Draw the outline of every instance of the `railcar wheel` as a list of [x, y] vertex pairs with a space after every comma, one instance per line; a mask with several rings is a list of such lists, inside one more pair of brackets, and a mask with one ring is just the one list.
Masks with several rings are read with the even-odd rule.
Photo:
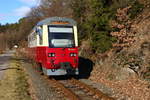
[[39, 73], [43, 74], [42, 65], [43, 64], [39, 63], [34, 62], [33, 64], [33, 68], [34, 67], [36, 71], [41, 72]]
[[42, 64], [41, 63], [37, 63], [37, 71], [41, 73], [43, 76]]

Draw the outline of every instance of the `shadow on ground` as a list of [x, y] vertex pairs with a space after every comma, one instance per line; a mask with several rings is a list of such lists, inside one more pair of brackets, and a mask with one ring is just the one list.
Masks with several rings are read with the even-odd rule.
[[0, 69], [0, 71], [12, 69], [21, 70], [20, 68], [4, 68]]
[[81, 57], [79, 57], [79, 77], [77, 78], [89, 78], [91, 73], [92, 72], [94, 63], [89, 59]]

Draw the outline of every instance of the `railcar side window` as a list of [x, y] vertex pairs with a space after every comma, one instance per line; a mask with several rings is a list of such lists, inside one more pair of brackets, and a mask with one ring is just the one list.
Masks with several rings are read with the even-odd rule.
[[49, 46], [52, 47], [74, 47], [75, 45], [74, 40], [74, 36], [73, 27], [67, 26], [63, 27], [65, 26], [49, 26]]
[[39, 36], [39, 44], [42, 45], [43, 43], [43, 37], [42, 39], [43, 35], [42, 37], [43, 33], [43, 31], [42, 27], [38, 27], [37, 29], [37, 33]]

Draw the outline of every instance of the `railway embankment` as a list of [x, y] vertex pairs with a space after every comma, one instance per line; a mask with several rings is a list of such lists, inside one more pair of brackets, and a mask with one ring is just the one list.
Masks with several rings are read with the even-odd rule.
[[[112, 96], [118, 92], [112, 92], [110, 88], [107, 87], [106, 86], [104, 90], [104, 85], [94, 84], [92, 83], [95, 83], [87, 79], [81, 79], [80, 81], [80, 78], [77, 80], [75, 81], [79, 82], [79, 81], [84, 82], [83, 83], [88, 85], [89, 87], [93, 87], [93, 92], [92, 89], [90, 89], [79, 84], [81, 84], [82, 83], [79, 83], [77, 87], [77, 83], [71, 82], [73, 81], [71, 77], [67, 76], [55, 77], [47, 77], [44, 75], [43, 75], [34, 68], [33, 64], [30, 63], [29, 60], [25, 59], [27, 60], [21, 60], [22, 64], [23, 68], [24, 67], [30, 78], [30, 84], [34, 90], [34, 93], [31, 94], [35, 94], [36, 100], [101, 100], [103, 97], [103, 100], [114, 100], [110, 98]], [[98, 93], [94, 91], [103, 91], [99, 93]], [[96, 95], [99, 94], [98, 96]]]
[[[106, 97], [107, 99], [106, 95], [107, 95], [109, 99], [109, 96], [112, 97], [118, 93], [116, 92], [111, 90], [111, 88], [109, 88], [103, 85], [97, 84], [93, 82], [88, 79], [82, 77], [86, 75], [82, 75], [81, 77], [78, 77], [78, 80], [88, 85], [88, 86], [93, 88], [94, 92], [92, 91], [88, 88], [87, 87], [85, 88], [81, 85], [73, 84], [70, 79], [72, 78], [67, 76], [63, 77], [57, 77], [51, 78], [53, 77], [47, 77], [36, 70], [35, 66], [32, 63], [32, 62], [25, 58], [21, 57], [19, 57], [18, 60], [21, 64], [22, 66], [25, 70], [28, 75], [29, 79], [31, 95], [33, 96], [31, 97], [36, 99], [34, 100], [77, 100], [75, 99], [68, 99], [68, 97], [70, 98], [75, 97], [68, 94], [74, 94], [74, 93], [80, 98], [78, 99], [85, 100], [99, 100], [103, 98], [105, 99], [103, 100], [107, 100]], [[99, 98], [96, 93], [95, 91], [102, 91]], [[88, 66], [84, 66], [84, 68], [86, 67]], [[68, 92], [68, 93], [66, 92], [67, 90]], [[71, 93], [69, 92], [70, 90], [71, 92]], [[85, 74], [84, 72], [83, 74]], [[81, 84], [80, 82], [79, 84]]]
[[27, 73], [26, 75], [22, 67], [21, 66], [20, 62], [13, 56], [13, 52], [9, 52], [8, 54], [3, 54], [6, 56], [3, 56], [1, 60], [3, 60], [3, 62], [5, 66], [2, 66], [0, 70], [2, 72], [3, 70], [3, 77], [0, 81], [0, 100], [32, 100], [29, 92], [29, 85], [27, 81], [28, 77], [27, 79]]
[[31, 62], [27, 59], [25, 57], [25, 59], [21, 57], [20, 56], [18, 60], [21, 62], [22, 66], [28, 75], [29, 77], [29, 83], [31, 87], [30, 88], [31, 95], [34, 100], [66, 100], [66, 98], [62, 97], [64, 96], [58, 93], [57, 92], [52, 86], [52, 85], [48, 83], [36, 69], [34, 67], [36, 66], [33, 66], [32, 62]]

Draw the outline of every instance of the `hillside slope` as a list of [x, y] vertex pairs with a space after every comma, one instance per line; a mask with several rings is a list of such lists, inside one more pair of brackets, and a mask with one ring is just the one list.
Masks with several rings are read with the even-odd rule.
[[103, 83], [112, 88], [127, 96], [128, 98], [127, 100], [129, 99], [134, 100], [149, 100], [150, 98], [150, 87], [149, 83], [150, 77], [150, 10], [149, 8], [145, 8], [141, 14], [136, 18], [132, 21], [131, 28], [129, 32], [130, 33], [134, 33], [134, 38], [135, 40], [133, 44], [128, 47], [123, 48], [122, 50], [118, 52], [114, 52], [114, 50], [113, 49], [108, 52], [107, 52], [97, 59], [95, 64], [94, 69], [92, 72], [90, 79], [95, 81], [98, 82]]

